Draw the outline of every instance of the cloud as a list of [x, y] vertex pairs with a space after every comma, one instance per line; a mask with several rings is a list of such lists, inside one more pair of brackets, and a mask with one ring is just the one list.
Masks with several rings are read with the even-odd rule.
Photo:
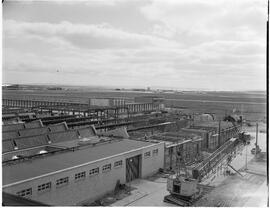
[[[188, 88], [192, 86], [211, 89], [229, 89], [265, 88], [265, 43], [264, 26], [265, 26], [263, 4], [255, 0], [218, 0], [214, 1], [198, 0], [171, 0], [167, 1], [159, 0], [154, 1], [146, 1], [138, 6], [135, 1], [130, 5], [126, 2], [125, 9], [132, 5], [137, 5], [136, 9], [140, 8], [135, 26], [132, 25], [135, 15], [131, 19], [125, 12], [118, 9], [118, 18], [123, 19], [123, 28], [120, 21], [116, 22], [108, 20], [86, 23], [67, 21], [32, 21], [8, 19], [3, 20], [3, 31], [4, 51], [3, 62], [4, 80], [12, 80], [15, 73], [20, 81], [31, 82], [31, 76], [38, 81], [43, 82], [42, 74], [45, 79], [51, 82], [58, 82], [78, 84], [87, 84], [92, 83], [96, 84], [156, 86], [168, 86], [180, 88]], [[87, 6], [92, 9], [98, 6], [101, 11], [112, 7], [116, 9], [124, 2], [112, 1], [109, 6], [103, 2], [89, 1]], [[83, 19], [84, 15], [77, 14], [77, 20]], [[145, 19], [150, 27], [142, 26]], [[54, 5], [50, 4], [47, 9]], [[60, 69], [60, 73], [55, 72]]]
[[175, 0], [164, 1], [158, 0], [153, 0], [152, 3], [142, 7], [141, 12], [150, 20], [159, 22], [160, 26], [156, 24], [154, 27], [159, 29], [163, 27], [166, 30], [171, 32], [170, 36], [179, 41], [183, 41], [186, 46], [191, 46], [215, 40], [246, 40], [246, 41], [262, 39], [265, 35], [266, 5], [259, 0], [218, 0], [214, 1], [200, 0], [183, 0], [179, 1]]
[[5, 20], [4, 23], [4, 35], [8, 37], [31, 36], [47, 38], [57, 37], [69, 42], [75, 46], [92, 49], [99, 48], [133, 48], [142, 47], [147, 45], [152, 46], [157, 46], [174, 47], [178, 43], [149, 35], [126, 32], [122, 30], [113, 27], [107, 23], [96, 25], [74, 24], [67, 22], [62, 22], [57, 24], [47, 23], [19, 22], [12, 20]]

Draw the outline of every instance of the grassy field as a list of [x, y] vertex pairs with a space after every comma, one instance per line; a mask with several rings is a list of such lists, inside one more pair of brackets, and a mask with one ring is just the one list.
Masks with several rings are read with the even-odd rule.
[[51, 90], [2, 90], [3, 98], [31, 98], [47, 100], [54, 100], [61, 99], [77, 101], [88, 103], [90, 98], [97, 97], [125, 97], [132, 101], [133, 98], [137, 96], [150, 95], [165, 97], [165, 103], [166, 107], [176, 107], [184, 110], [187, 109], [195, 113], [213, 113], [217, 115], [217, 117], [232, 113], [233, 109], [239, 112], [242, 112], [244, 116], [247, 120], [264, 120], [266, 117], [266, 94], [262, 92], [194, 92], [168, 93], [154, 93], [144, 92], [122, 91], [108, 90], [102, 89], [98, 90], [94, 90], [82, 88], [83, 89], [69, 89], [57, 91]]

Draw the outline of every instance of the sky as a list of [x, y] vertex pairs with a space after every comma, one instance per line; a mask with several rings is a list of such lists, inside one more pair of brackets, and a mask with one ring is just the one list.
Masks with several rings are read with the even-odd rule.
[[231, 90], [235, 91], [250, 90], [266, 90], [266, 38], [267, 0], [261, 0], [119, 0], [59, 1], [15, 1], [5, 0], [3, 7], [3, 59], [2, 82], [7, 83], [30, 84], [53, 84], [99, 86], [157, 88], [164, 88], [188, 90]]

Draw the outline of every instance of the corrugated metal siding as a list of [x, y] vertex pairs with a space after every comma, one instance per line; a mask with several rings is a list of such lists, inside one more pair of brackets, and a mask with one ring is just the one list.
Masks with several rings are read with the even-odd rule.
[[5, 131], [9, 131], [20, 130], [25, 128], [24, 125], [24, 123], [20, 123], [16, 124], [13, 124], [3, 125], [2, 128], [3, 133]]
[[19, 137], [19, 135], [17, 131], [12, 131], [8, 132], [2, 132], [2, 140], [12, 139], [15, 138]]
[[91, 128], [79, 129], [78, 130], [78, 131], [80, 135], [82, 138], [85, 137], [94, 136], [95, 134], [94, 130], [90, 127]]
[[40, 136], [31, 137], [21, 138], [15, 139], [15, 141], [19, 149], [21, 149], [33, 147], [37, 146], [46, 145], [48, 144], [48, 142], [46, 138], [46, 136], [42, 135]]
[[69, 131], [67, 132], [55, 133], [49, 134], [49, 137], [53, 144], [54, 143], [66, 141], [79, 139], [78, 138], [78, 136], [77, 132], [73, 131]]

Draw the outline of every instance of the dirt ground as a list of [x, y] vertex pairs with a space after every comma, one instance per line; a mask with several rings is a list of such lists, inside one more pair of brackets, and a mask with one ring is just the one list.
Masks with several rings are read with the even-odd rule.
[[[251, 149], [255, 146], [255, 128], [251, 127], [244, 129], [251, 134], [252, 138], [250, 145], [243, 148], [241, 153], [234, 159], [231, 165], [235, 168], [240, 171], [243, 177], [235, 173], [234, 175], [225, 177], [223, 180], [221, 176], [213, 181], [208, 185], [215, 185], [216, 187], [213, 191], [206, 195], [200, 200], [195, 203], [194, 206], [231, 206], [244, 207], [248, 206], [257, 207], [267, 207], [267, 187], [266, 183], [267, 177], [266, 161], [256, 161], [251, 153]], [[258, 133], [258, 143], [263, 152], [266, 152], [266, 133]], [[259, 123], [259, 130], [266, 127]], [[246, 167], [245, 162], [247, 159], [247, 170], [245, 170]]]
[[248, 206], [259, 207], [264, 206], [262, 207], [267, 207], [267, 201], [266, 170], [266, 164], [252, 161], [248, 164], [249, 171], [247, 172], [242, 171], [241, 174], [244, 176], [242, 177], [236, 174], [232, 176], [227, 177], [224, 181], [211, 192], [195, 203], [194, 206], [218, 207], [223, 206], [244, 207]]

